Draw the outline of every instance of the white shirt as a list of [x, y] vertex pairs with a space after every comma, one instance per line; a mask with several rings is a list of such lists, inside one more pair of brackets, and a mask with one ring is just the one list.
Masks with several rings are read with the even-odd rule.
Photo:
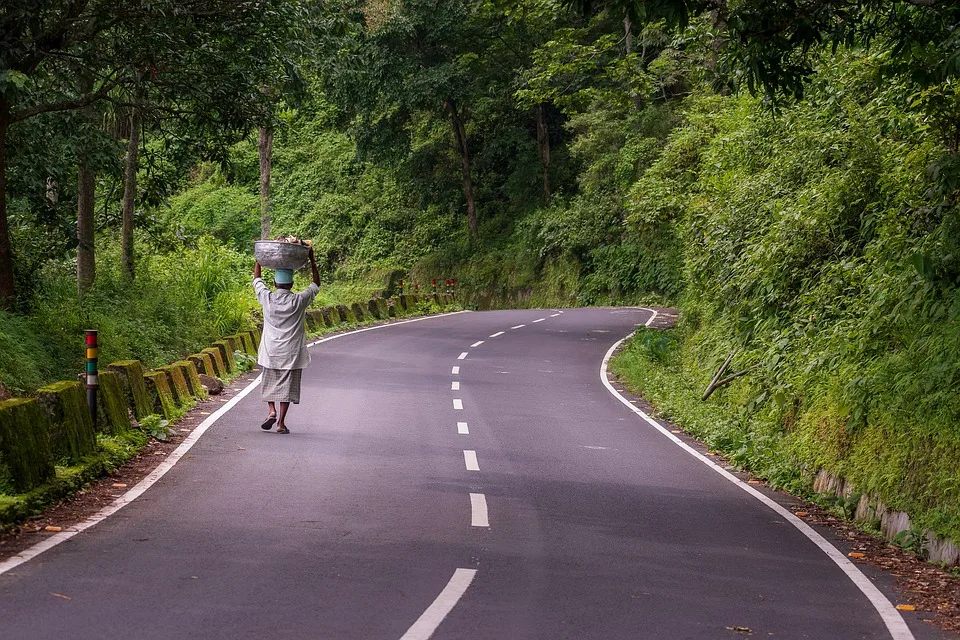
[[263, 308], [264, 324], [258, 355], [258, 364], [265, 368], [287, 370], [306, 368], [310, 362], [310, 356], [306, 346], [306, 336], [304, 324], [305, 311], [319, 292], [319, 287], [313, 282], [304, 290], [296, 293], [283, 289], [272, 291], [266, 286], [261, 278], [255, 278], [253, 284], [257, 298]]

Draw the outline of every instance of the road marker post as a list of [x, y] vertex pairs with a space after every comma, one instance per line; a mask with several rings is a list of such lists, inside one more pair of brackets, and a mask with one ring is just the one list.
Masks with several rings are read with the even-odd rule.
[[86, 389], [87, 401], [92, 420], [95, 425], [97, 418], [98, 367], [98, 329], [85, 330], [86, 360]]

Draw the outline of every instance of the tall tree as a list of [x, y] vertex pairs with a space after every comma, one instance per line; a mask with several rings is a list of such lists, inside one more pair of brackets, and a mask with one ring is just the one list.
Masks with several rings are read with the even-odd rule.
[[[81, 152], [77, 167], [77, 276], [78, 296], [82, 297], [93, 285], [96, 275], [95, 234], [94, 208], [95, 204], [95, 171], [89, 159], [84, 157], [85, 153]], [[93, 90], [92, 81], [87, 77], [81, 77], [81, 93], [88, 93]], [[92, 120], [95, 114], [89, 106], [83, 109], [85, 119]]]
[[340, 108], [345, 123], [350, 123], [361, 151], [371, 155], [396, 159], [404, 157], [410, 148], [410, 124], [420, 117], [427, 116], [448, 122], [452, 146], [460, 163], [462, 191], [468, 228], [473, 235], [477, 229], [477, 209], [474, 190], [470, 143], [469, 106], [472, 96], [471, 71], [484, 42], [475, 22], [476, 7], [458, 0], [405, 0], [388, 5], [389, 11], [380, 5], [344, 0], [328, 11], [325, 32], [325, 46], [320, 71], [325, 81], [326, 93]]
[[123, 272], [131, 279], [135, 277], [134, 217], [136, 204], [138, 164], [140, 148], [140, 136], [141, 128], [140, 107], [134, 106], [131, 110], [129, 118], [129, 131], [126, 149], [124, 167], [124, 186], [121, 209], [121, 259]]
[[95, 230], [94, 212], [95, 196], [95, 183], [96, 177], [93, 169], [86, 161], [82, 160], [78, 163], [77, 210], [77, 274], [78, 294], [82, 297], [93, 284], [96, 276], [96, 264], [94, 240]]

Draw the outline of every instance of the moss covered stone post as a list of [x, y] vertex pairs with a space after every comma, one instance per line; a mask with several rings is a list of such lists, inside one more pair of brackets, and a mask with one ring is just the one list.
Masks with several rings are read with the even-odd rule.
[[350, 307], [350, 308], [356, 319], [356, 321], [362, 323], [365, 319], [365, 315], [363, 310], [360, 304], [355, 302]]
[[227, 372], [224, 363], [221, 351], [218, 348], [210, 347], [203, 350], [201, 353], [208, 355], [214, 368], [213, 373], [207, 372], [207, 375], [211, 375], [216, 377], [225, 378]]
[[[89, 395], [85, 401], [83, 389], [78, 381], [63, 381], [37, 389], [37, 396], [48, 425], [50, 446], [56, 459], [67, 459], [75, 463], [96, 450], [96, 439], [94, 427], [96, 415], [91, 416], [89, 412]], [[92, 386], [88, 382], [87, 391], [88, 395]], [[93, 385], [94, 394], [97, 390], [97, 385]]]
[[243, 332], [239, 334], [243, 347], [243, 351], [248, 355], [253, 356], [257, 356], [257, 350], [252, 336], [250, 332]]
[[195, 366], [198, 373], [213, 377], [217, 377], [218, 373], [215, 367], [212, 355], [207, 352], [194, 354], [187, 357]]
[[133, 410], [135, 417], [139, 420], [153, 413], [153, 406], [144, 377], [144, 371], [141, 363], [137, 360], [126, 360], [112, 363], [108, 365], [108, 370], [116, 372], [126, 380], [126, 388], [129, 392], [128, 403]]
[[351, 323], [356, 321], [351, 310], [345, 305], [337, 305], [337, 310], [342, 322], [345, 323]]
[[223, 340], [227, 341], [231, 348], [234, 353], [239, 351], [239, 352], [243, 353], [244, 351], [242, 340], [238, 334], [228, 336]]
[[146, 382], [146, 386], [150, 395], [152, 409], [151, 413], [156, 413], [162, 415], [169, 420], [175, 419], [179, 414], [174, 397], [169, 384], [167, 374], [162, 371], [148, 371], [143, 373], [143, 377]]
[[220, 351], [223, 365], [225, 370], [225, 374], [233, 374], [236, 370], [236, 365], [232, 346], [227, 340], [220, 340], [213, 343], [213, 346]]
[[37, 399], [15, 399], [0, 402], [0, 457], [10, 475], [15, 491], [24, 492], [37, 486], [54, 476], [53, 458], [50, 446], [48, 424]]
[[177, 405], [182, 408], [187, 408], [193, 404], [193, 399], [183, 371], [179, 366], [173, 365], [165, 365], [167, 366], [157, 367], [157, 371], [163, 372], [167, 377], [167, 382], [173, 398]]
[[129, 429], [131, 425], [129, 416], [128, 403], [128, 392], [126, 388], [126, 380], [118, 372], [111, 370], [99, 371], [98, 378], [99, 393], [98, 412], [98, 417], [95, 427], [98, 431], [113, 434], [119, 434]]
[[169, 366], [179, 368], [187, 385], [189, 393], [194, 397], [200, 399], [206, 399], [207, 393], [201, 382], [198, 369], [192, 361], [188, 360], [181, 360], [173, 363]]

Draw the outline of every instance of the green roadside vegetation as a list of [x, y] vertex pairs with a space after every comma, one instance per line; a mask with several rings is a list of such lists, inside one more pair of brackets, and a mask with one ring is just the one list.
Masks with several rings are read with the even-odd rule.
[[[909, 82], [890, 79], [877, 85], [879, 56], [857, 51], [825, 60], [802, 102], [770, 115], [749, 97], [702, 96], [686, 100], [685, 122], [668, 137], [664, 150], [640, 181], [645, 192], [669, 189], [679, 195], [670, 213], [647, 207], [639, 213], [646, 222], [674, 227], [682, 235], [684, 288], [676, 300], [682, 312], [680, 325], [662, 339], [643, 333], [613, 367], [674, 420], [738, 463], [793, 491], [806, 492], [819, 469], [852, 481], [856, 493], [876, 494], [890, 508], [909, 512], [914, 525], [960, 541], [960, 394], [958, 390], [960, 347], [957, 234], [958, 214], [955, 204], [956, 154], [936, 142], [928, 114], [911, 110], [903, 97], [911, 92]], [[749, 371], [704, 402], [701, 395], [730, 352], [735, 354], [727, 373]]]

